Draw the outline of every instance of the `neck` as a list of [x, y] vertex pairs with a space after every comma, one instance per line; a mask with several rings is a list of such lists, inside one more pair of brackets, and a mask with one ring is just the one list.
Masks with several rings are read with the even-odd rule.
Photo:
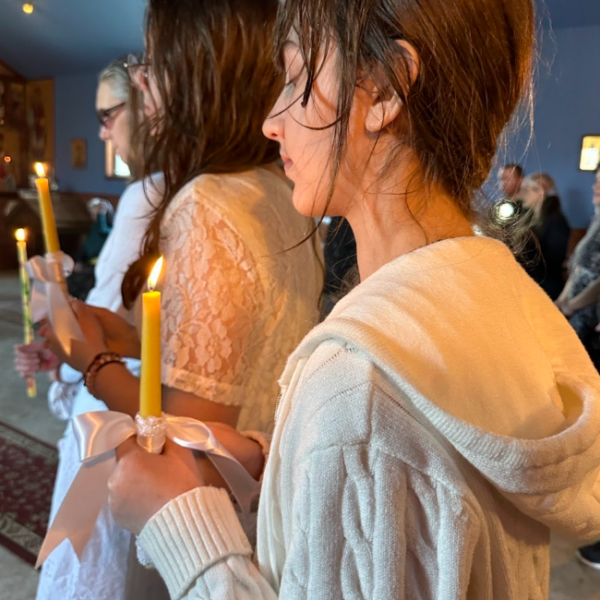
[[358, 264], [360, 276], [363, 281], [387, 263], [403, 255], [441, 240], [474, 235], [470, 222], [461, 212], [449, 196], [439, 191], [408, 193], [407, 189], [402, 190], [402, 186], [397, 186], [392, 193], [388, 190], [372, 193], [365, 193], [360, 201], [354, 202], [347, 216], [356, 238]]

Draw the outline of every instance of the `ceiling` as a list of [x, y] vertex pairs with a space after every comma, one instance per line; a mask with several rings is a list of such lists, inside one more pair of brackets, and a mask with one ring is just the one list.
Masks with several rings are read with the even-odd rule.
[[0, 59], [13, 69], [28, 79], [44, 78], [67, 74], [80, 74], [98, 70], [118, 56], [143, 49], [143, 23], [145, 0], [29, 0], [36, 7], [32, 15], [26, 15], [22, 10], [23, 0], [0, 0]]
[[[143, 20], [145, 0], [31, 0], [35, 7], [33, 15], [26, 15], [22, 10], [23, 0], [0, 0], [0, 59], [28, 79], [51, 77], [59, 75], [87, 73], [98, 70], [111, 60], [123, 54], [141, 49], [143, 45]], [[554, 29], [595, 25], [600, 25], [600, 0], [537, 0], [546, 4]]]
[[545, 3], [554, 29], [594, 26], [600, 25], [600, 0], [538, 0], [541, 5]]

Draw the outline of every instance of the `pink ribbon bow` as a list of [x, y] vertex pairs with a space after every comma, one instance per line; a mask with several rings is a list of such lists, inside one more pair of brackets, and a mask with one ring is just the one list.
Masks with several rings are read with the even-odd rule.
[[[70, 540], [77, 555], [80, 559], [94, 527], [99, 513], [108, 498], [108, 480], [116, 465], [115, 449], [127, 439], [137, 435], [138, 429], [132, 417], [122, 413], [107, 411], [83, 413], [73, 419], [72, 424], [79, 448], [82, 464], [48, 531], [37, 559], [36, 568], [41, 566], [53, 550], [66, 539]], [[232, 455], [217, 441], [212, 432], [204, 423], [190, 418], [165, 415], [166, 436], [181, 447], [205, 452], [228, 485], [244, 515], [250, 514], [252, 501], [258, 496], [260, 485]]]
[[60, 343], [67, 354], [71, 355], [71, 344], [72, 340], [84, 341], [84, 337], [76, 317], [70, 305], [65, 280], [71, 273], [73, 269], [73, 259], [61, 252], [48, 254], [44, 257], [36, 256], [29, 260], [26, 267], [28, 273], [33, 283], [31, 304], [33, 321], [38, 322], [44, 318], [48, 318]]

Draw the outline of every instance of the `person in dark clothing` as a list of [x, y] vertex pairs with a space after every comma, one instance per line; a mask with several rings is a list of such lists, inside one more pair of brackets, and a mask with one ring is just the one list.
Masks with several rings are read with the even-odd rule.
[[547, 174], [539, 173], [525, 178], [521, 187], [521, 196], [525, 208], [531, 211], [530, 235], [523, 253], [522, 263], [528, 273], [546, 292], [552, 300], [556, 300], [560, 295], [565, 285], [563, 270], [567, 255], [568, 244], [570, 235], [570, 227], [561, 209], [561, 204], [551, 177]]
[[326, 268], [324, 289], [325, 303], [325, 314], [329, 313], [335, 304], [351, 286], [349, 279], [351, 275], [350, 271], [355, 270], [357, 266], [357, 255], [355, 237], [347, 220], [341, 217], [333, 217], [328, 228], [324, 248], [325, 270]]
[[498, 171], [498, 182], [500, 186], [502, 194], [502, 198], [496, 206], [498, 222], [506, 226], [517, 221], [521, 216], [525, 210], [520, 195], [521, 186], [524, 179], [524, 169], [519, 165], [515, 163], [508, 163]]
[[69, 292], [72, 296], [81, 300], [85, 300], [95, 284], [95, 265], [106, 240], [112, 228], [114, 210], [109, 201], [98, 198], [88, 201], [88, 208], [92, 220], [92, 224], [77, 255], [73, 272], [67, 281]]

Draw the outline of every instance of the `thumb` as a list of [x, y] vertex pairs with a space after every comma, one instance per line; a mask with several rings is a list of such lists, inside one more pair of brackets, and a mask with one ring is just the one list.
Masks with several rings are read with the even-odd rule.
[[188, 468], [194, 472], [197, 472], [197, 467], [196, 460], [193, 450], [183, 447], [167, 438], [163, 452], [164, 457], [178, 457]]
[[133, 452], [140, 451], [144, 450], [138, 445], [136, 441], [135, 436], [129, 438], [123, 442], [115, 449], [117, 461], [121, 460], [124, 456]]

